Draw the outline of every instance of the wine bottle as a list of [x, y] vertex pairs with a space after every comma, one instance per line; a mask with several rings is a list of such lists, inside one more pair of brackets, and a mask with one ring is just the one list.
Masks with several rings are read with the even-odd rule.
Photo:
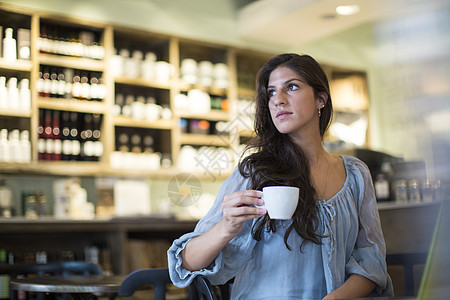
[[44, 134], [43, 134], [45, 141], [45, 147], [44, 160], [48, 161], [53, 159], [54, 149], [53, 131], [52, 128], [52, 111], [50, 110], [46, 110], [45, 112], [44, 125]]
[[61, 129], [62, 148], [62, 152], [61, 159], [65, 161], [67, 161], [71, 160], [72, 152], [72, 142], [70, 136], [70, 112], [67, 111], [63, 111], [61, 115], [61, 120], [60, 122], [62, 130]]
[[38, 149], [38, 160], [43, 161], [41, 160], [45, 160], [45, 150], [46, 144], [45, 146], [44, 128], [45, 110], [39, 110], [39, 123], [37, 128], [38, 136], [37, 151]]
[[60, 119], [60, 111], [55, 110], [54, 112], [53, 110], [52, 129], [52, 136], [54, 144], [54, 150], [52, 158], [52, 160], [56, 160], [59, 161], [61, 160], [62, 152], [62, 142], [61, 138]]
[[36, 89], [38, 93], [39, 97], [44, 97], [44, 82], [43, 73], [41, 69], [38, 73], [38, 78], [36, 82]]
[[85, 114], [84, 115], [83, 130], [80, 134], [81, 140], [82, 157], [82, 160], [90, 161], [94, 160], [93, 158], [95, 150], [94, 149], [93, 134], [92, 129], [93, 123], [92, 118], [93, 120], [92, 114], [87, 113]]
[[80, 99], [87, 100], [91, 99], [90, 98], [90, 86], [88, 77], [87, 73], [83, 72], [81, 76], [80, 83]]
[[58, 90], [59, 89], [58, 76], [56, 72], [56, 69], [52, 69], [50, 72], [50, 82], [51, 80], [50, 89], [50, 98], [57, 98], [59, 97]]
[[71, 112], [70, 117], [70, 137], [72, 144], [72, 153], [71, 160], [75, 160], [75, 161], [80, 159], [80, 153], [81, 147], [79, 137], [78, 127], [79, 122], [78, 121], [78, 117], [79, 117], [77, 112]]
[[44, 69], [43, 72], [43, 97], [50, 97], [51, 86], [51, 82], [49, 70], [48, 69]]
[[66, 94], [66, 85], [65, 76], [62, 70], [59, 70], [57, 78], [58, 83], [57, 94], [58, 94], [57, 97], [63, 99], [65, 98]]
[[101, 140], [101, 127], [102, 115], [98, 114], [93, 114], [92, 131], [92, 140], [94, 144], [94, 149], [93, 160], [97, 161], [100, 160], [100, 159], [103, 154], [103, 144]]
[[82, 92], [81, 79], [79, 72], [75, 72], [75, 75], [73, 76], [72, 91], [72, 97], [76, 99], [81, 99]]

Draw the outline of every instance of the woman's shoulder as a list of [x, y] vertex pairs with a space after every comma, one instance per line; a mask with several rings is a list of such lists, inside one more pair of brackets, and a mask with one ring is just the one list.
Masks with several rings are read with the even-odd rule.
[[342, 157], [346, 169], [354, 168], [358, 169], [361, 172], [369, 172], [369, 168], [367, 166], [363, 161], [356, 157], [349, 155], [344, 155], [340, 156]]

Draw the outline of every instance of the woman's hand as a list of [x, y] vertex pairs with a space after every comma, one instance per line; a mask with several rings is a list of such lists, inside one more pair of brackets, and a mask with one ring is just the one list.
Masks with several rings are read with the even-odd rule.
[[226, 195], [222, 203], [223, 219], [209, 230], [203, 234], [191, 240], [186, 244], [185, 249], [181, 252], [183, 268], [192, 271], [203, 269], [209, 266], [222, 249], [226, 246], [229, 241], [242, 231], [243, 227], [242, 223], [247, 220], [263, 216], [266, 212], [266, 209], [254, 207], [254, 205], [262, 205], [263, 201], [261, 199], [262, 193], [255, 190], [245, 190]]
[[225, 196], [222, 204], [223, 218], [222, 222], [224, 229], [229, 236], [234, 237], [242, 231], [244, 222], [251, 219], [261, 217], [266, 213], [266, 209], [253, 206], [264, 204], [261, 198], [262, 192], [255, 190], [245, 190], [243, 191], [239, 191]]

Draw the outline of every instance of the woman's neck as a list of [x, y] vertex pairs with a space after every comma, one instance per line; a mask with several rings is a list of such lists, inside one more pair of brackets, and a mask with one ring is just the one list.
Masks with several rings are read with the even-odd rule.
[[297, 138], [291, 137], [294, 143], [298, 145], [303, 151], [311, 167], [317, 166], [318, 163], [326, 158], [328, 154], [323, 147], [322, 141], [319, 137], [315, 137], [307, 138], [309, 137]]

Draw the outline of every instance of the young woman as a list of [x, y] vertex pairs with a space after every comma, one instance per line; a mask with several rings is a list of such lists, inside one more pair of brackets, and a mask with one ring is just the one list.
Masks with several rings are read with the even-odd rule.
[[[232, 299], [337, 299], [365, 297], [369, 295], [392, 296], [392, 285], [386, 270], [384, 237], [381, 230], [373, 187], [369, 171], [361, 161], [353, 157], [332, 155], [323, 148], [322, 139], [331, 121], [332, 105], [327, 77], [317, 62], [309, 55], [283, 54], [272, 58], [258, 73], [257, 86], [255, 130], [256, 138], [249, 147], [253, 152], [242, 160], [229, 178], [225, 180], [210, 211], [197, 225], [195, 231], [175, 240], [168, 253], [170, 275], [174, 284], [180, 287], [187, 287], [196, 275], [201, 274], [207, 276], [213, 284], [223, 284], [233, 277]], [[270, 220], [264, 209], [255, 206], [262, 204], [261, 188], [272, 185], [297, 186], [300, 190], [299, 203], [291, 220]]]

